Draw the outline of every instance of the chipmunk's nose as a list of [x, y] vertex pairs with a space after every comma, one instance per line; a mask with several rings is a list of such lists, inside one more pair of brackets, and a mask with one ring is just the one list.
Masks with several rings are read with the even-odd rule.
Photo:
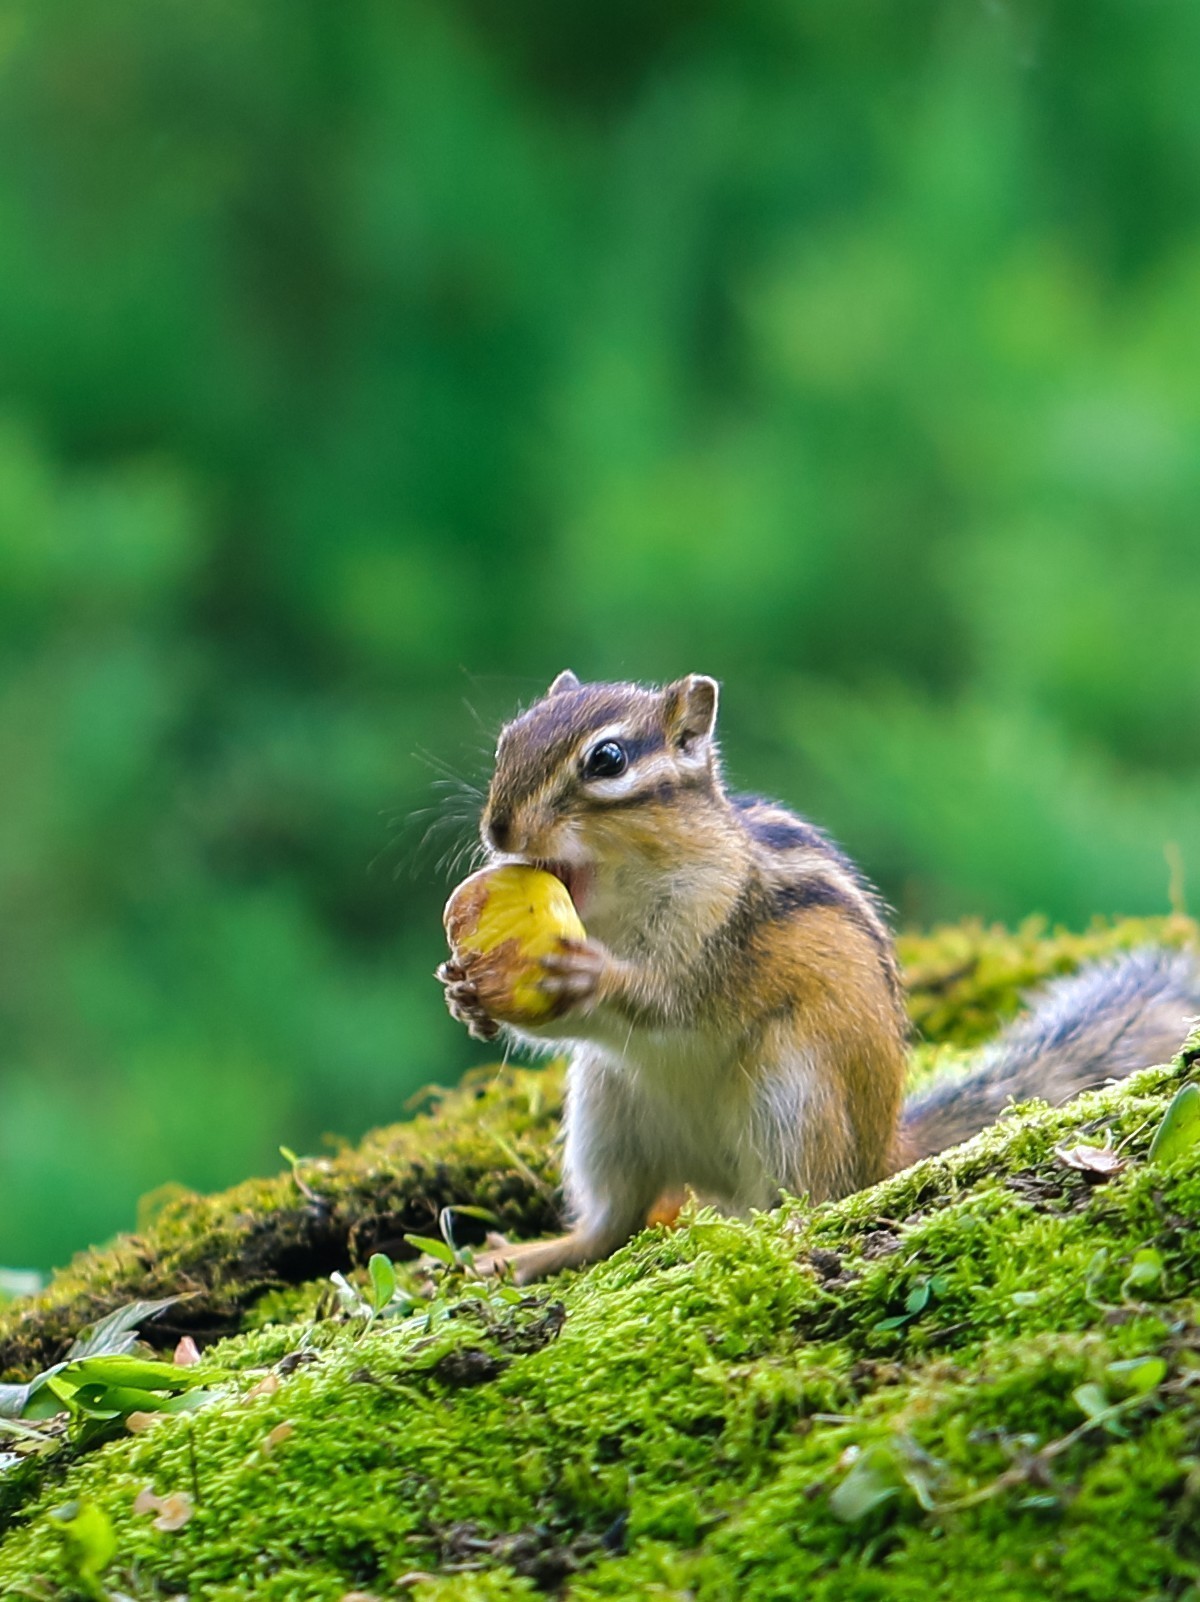
[[500, 811], [492, 814], [486, 825], [486, 834], [491, 844], [498, 851], [507, 853], [511, 848], [513, 821], [510, 813]]

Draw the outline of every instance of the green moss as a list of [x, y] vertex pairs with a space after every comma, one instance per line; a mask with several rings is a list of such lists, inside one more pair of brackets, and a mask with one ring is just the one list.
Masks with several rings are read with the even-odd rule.
[[[185, 1299], [153, 1328], [165, 1345], [187, 1332], [207, 1341], [242, 1328], [246, 1314], [262, 1297], [362, 1263], [377, 1249], [399, 1259], [414, 1255], [404, 1242], [405, 1233], [435, 1234], [440, 1209], [455, 1202], [490, 1209], [500, 1227], [536, 1236], [557, 1223], [557, 1174], [553, 1160], [553, 1139], [560, 1103], [560, 1070], [486, 1069], [452, 1092], [439, 1092], [437, 1111], [373, 1133], [357, 1148], [328, 1159], [305, 1161], [278, 1178], [249, 1181], [215, 1197], [181, 1196], [162, 1208], [146, 1231], [82, 1254], [37, 1297], [0, 1310], [0, 1379], [24, 1378], [60, 1355], [78, 1328], [125, 1301], [181, 1294]], [[464, 1219], [464, 1236], [475, 1227]]]
[[[1200, 1581], [1200, 1383], [1200, 1234], [1200, 1148], [1162, 1165], [1146, 1159], [1157, 1121], [1200, 1054], [1200, 1033], [1180, 1059], [1058, 1110], [1024, 1108], [965, 1146], [844, 1201], [809, 1212], [795, 1204], [746, 1223], [695, 1211], [677, 1231], [648, 1230], [610, 1260], [512, 1303], [452, 1279], [433, 1312], [375, 1326], [312, 1319], [313, 1291], [259, 1293], [257, 1318], [281, 1318], [218, 1343], [210, 1355], [233, 1376], [209, 1407], [27, 1475], [13, 1496], [0, 1553], [0, 1579], [14, 1596], [69, 1596], [71, 1572], [53, 1507], [77, 1498], [103, 1507], [118, 1534], [109, 1584], [139, 1598], [184, 1591], [198, 1602], [339, 1598], [352, 1589], [439, 1602], [490, 1602], [554, 1591], [575, 1598], [895, 1599], [1174, 1596]], [[411, 1205], [418, 1165], [438, 1198], [467, 1175], [480, 1195], [539, 1224], [553, 1178], [544, 1150], [553, 1105], [536, 1103], [543, 1079], [518, 1072], [449, 1098], [440, 1117], [381, 1136], [301, 1180], [331, 1198], [367, 1237], [370, 1174]], [[206, 1228], [214, 1229], [233, 1305], [248, 1307], [229, 1268], [266, 1234], [272, 1206], [294, 1215], [301, 1202], [291, 1177], [173, 1209], [157, 1224], [156, 1249], [196, 1263]], [[1127, 1166], [1104, 1183], [1064, 1165], [1055, 1150], [1083, 1135], [1119, 1146]], [[197, 1495], [195, 1517], [167, 1533], [132, 1508], [144, 1486]], [[1164, 1366], [1140, 1397], [1115, 1363], [1153, 1355]], [[136, 1247], [127, 1242], [74, 1266], [73, 1294], [87, 1295], [92, 1264], [108, 1268]], [[1128, 1280], [1135, 1253], [1152, 1245], [1162, 1270], [1139, 1287]], [[496, 1120], [504, 1149], [497, 1163], [474, 1119]], [[60, 1285], [31, 1316], [71, 1307]], [[247, 1395], [270, 1369], [280, 1376], [274, 1393]], [[1119, 1409], [1088, 1424], [1097, 1396]]]

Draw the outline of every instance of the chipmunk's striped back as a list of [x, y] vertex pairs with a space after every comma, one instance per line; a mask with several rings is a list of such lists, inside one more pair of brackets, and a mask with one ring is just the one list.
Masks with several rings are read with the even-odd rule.
[[780, 915], [822, 906], [836, 909], [870, 936], [896, 1008], [903, 1011], [902, 984], [883, 899], [852, 861], [823, 830], [774, 801], [755, 795], [736, 795], [729, 798], [754, 847], [754, 859]]

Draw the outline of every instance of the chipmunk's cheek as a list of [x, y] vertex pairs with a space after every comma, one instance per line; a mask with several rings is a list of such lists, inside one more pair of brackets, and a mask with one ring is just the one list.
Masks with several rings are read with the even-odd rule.
[[454, 969], [464, 975], [484, 1011], [492, 1018], [518, 1025], [536, 1025], [555, 1015], [560, 1001], [542, 988], [544, 959], [561, 951], [564, 942], [585, 942], [585, 931], [563, 882], [556, 876], [528, 866], [509, 864], [477, 873], [459, 886], [446, 905], [445, 923]]

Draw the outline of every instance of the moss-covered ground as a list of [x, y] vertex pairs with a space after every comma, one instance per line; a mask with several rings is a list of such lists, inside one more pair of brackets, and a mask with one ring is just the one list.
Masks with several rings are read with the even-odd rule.
[[[224, 1376], [208, 1405], [84, 1451], [68, 1446], [0, 1476], [0, 1594], [43, 1599], [92, 1594], [282, 1599], [412, 1596], [423, 1602], [560, 1594], [588, 1598], [1153, 1598], [1200, 1597], [1200, 1146], [1170, 1162], [1149, 1161], [1149, 1145], [1171, 1098], [1200, 1060], [1200, 1034], [1177, 1060], [1060, 1109], [1023, 1108], [968, 1145], [840, 1203], [810, 1211], [797, 1203], [746, 1224], [694, 1212], [676, 1231], [649, 1230], [608, 1262], [510, 1301], [449, 1268], [413, 1314], [376, 1323], [332, 1317], [316, 1288], [334, 1268], [353, 1274], [374, 1250], [410, 1258], [405, 1233], [433, 1233], [442, 1205], [484, 1206], [512, 1233], [538, 1233], [555, 1223], [555, 1072], [509, 1069], [445, 1097], [434, 1112], [371, 1137], [357, 1150], [213, 1198], [176, 1198], [143, 1233], [81, 1257], [40, 1297], [0, 1317], [0, 1363], [14, 1379], [57, 1357], [86, 1321], [130, 1298], [183, 1294], [144, 1334], [165, 1346], [191, 1331]], [[955, 929], [903, 944], [926, 1059], [986, 1037], [1028, 984], [1115, 945], [1195, 936], [1182, 918], [1163, 925], [1117, 925], [1079, 936]], [[83, 1577], [58, 1509], [72, 1502], [104, 1511], [116, 1548], [98, 1580]], [[190, 1498], [191, 1518], [174, 1530], [134, 1506], [143, 1490]], [[1062, 1158], [1083, 1140], [1117, 1149], [1113, 1173], [1088, 1172]]]

